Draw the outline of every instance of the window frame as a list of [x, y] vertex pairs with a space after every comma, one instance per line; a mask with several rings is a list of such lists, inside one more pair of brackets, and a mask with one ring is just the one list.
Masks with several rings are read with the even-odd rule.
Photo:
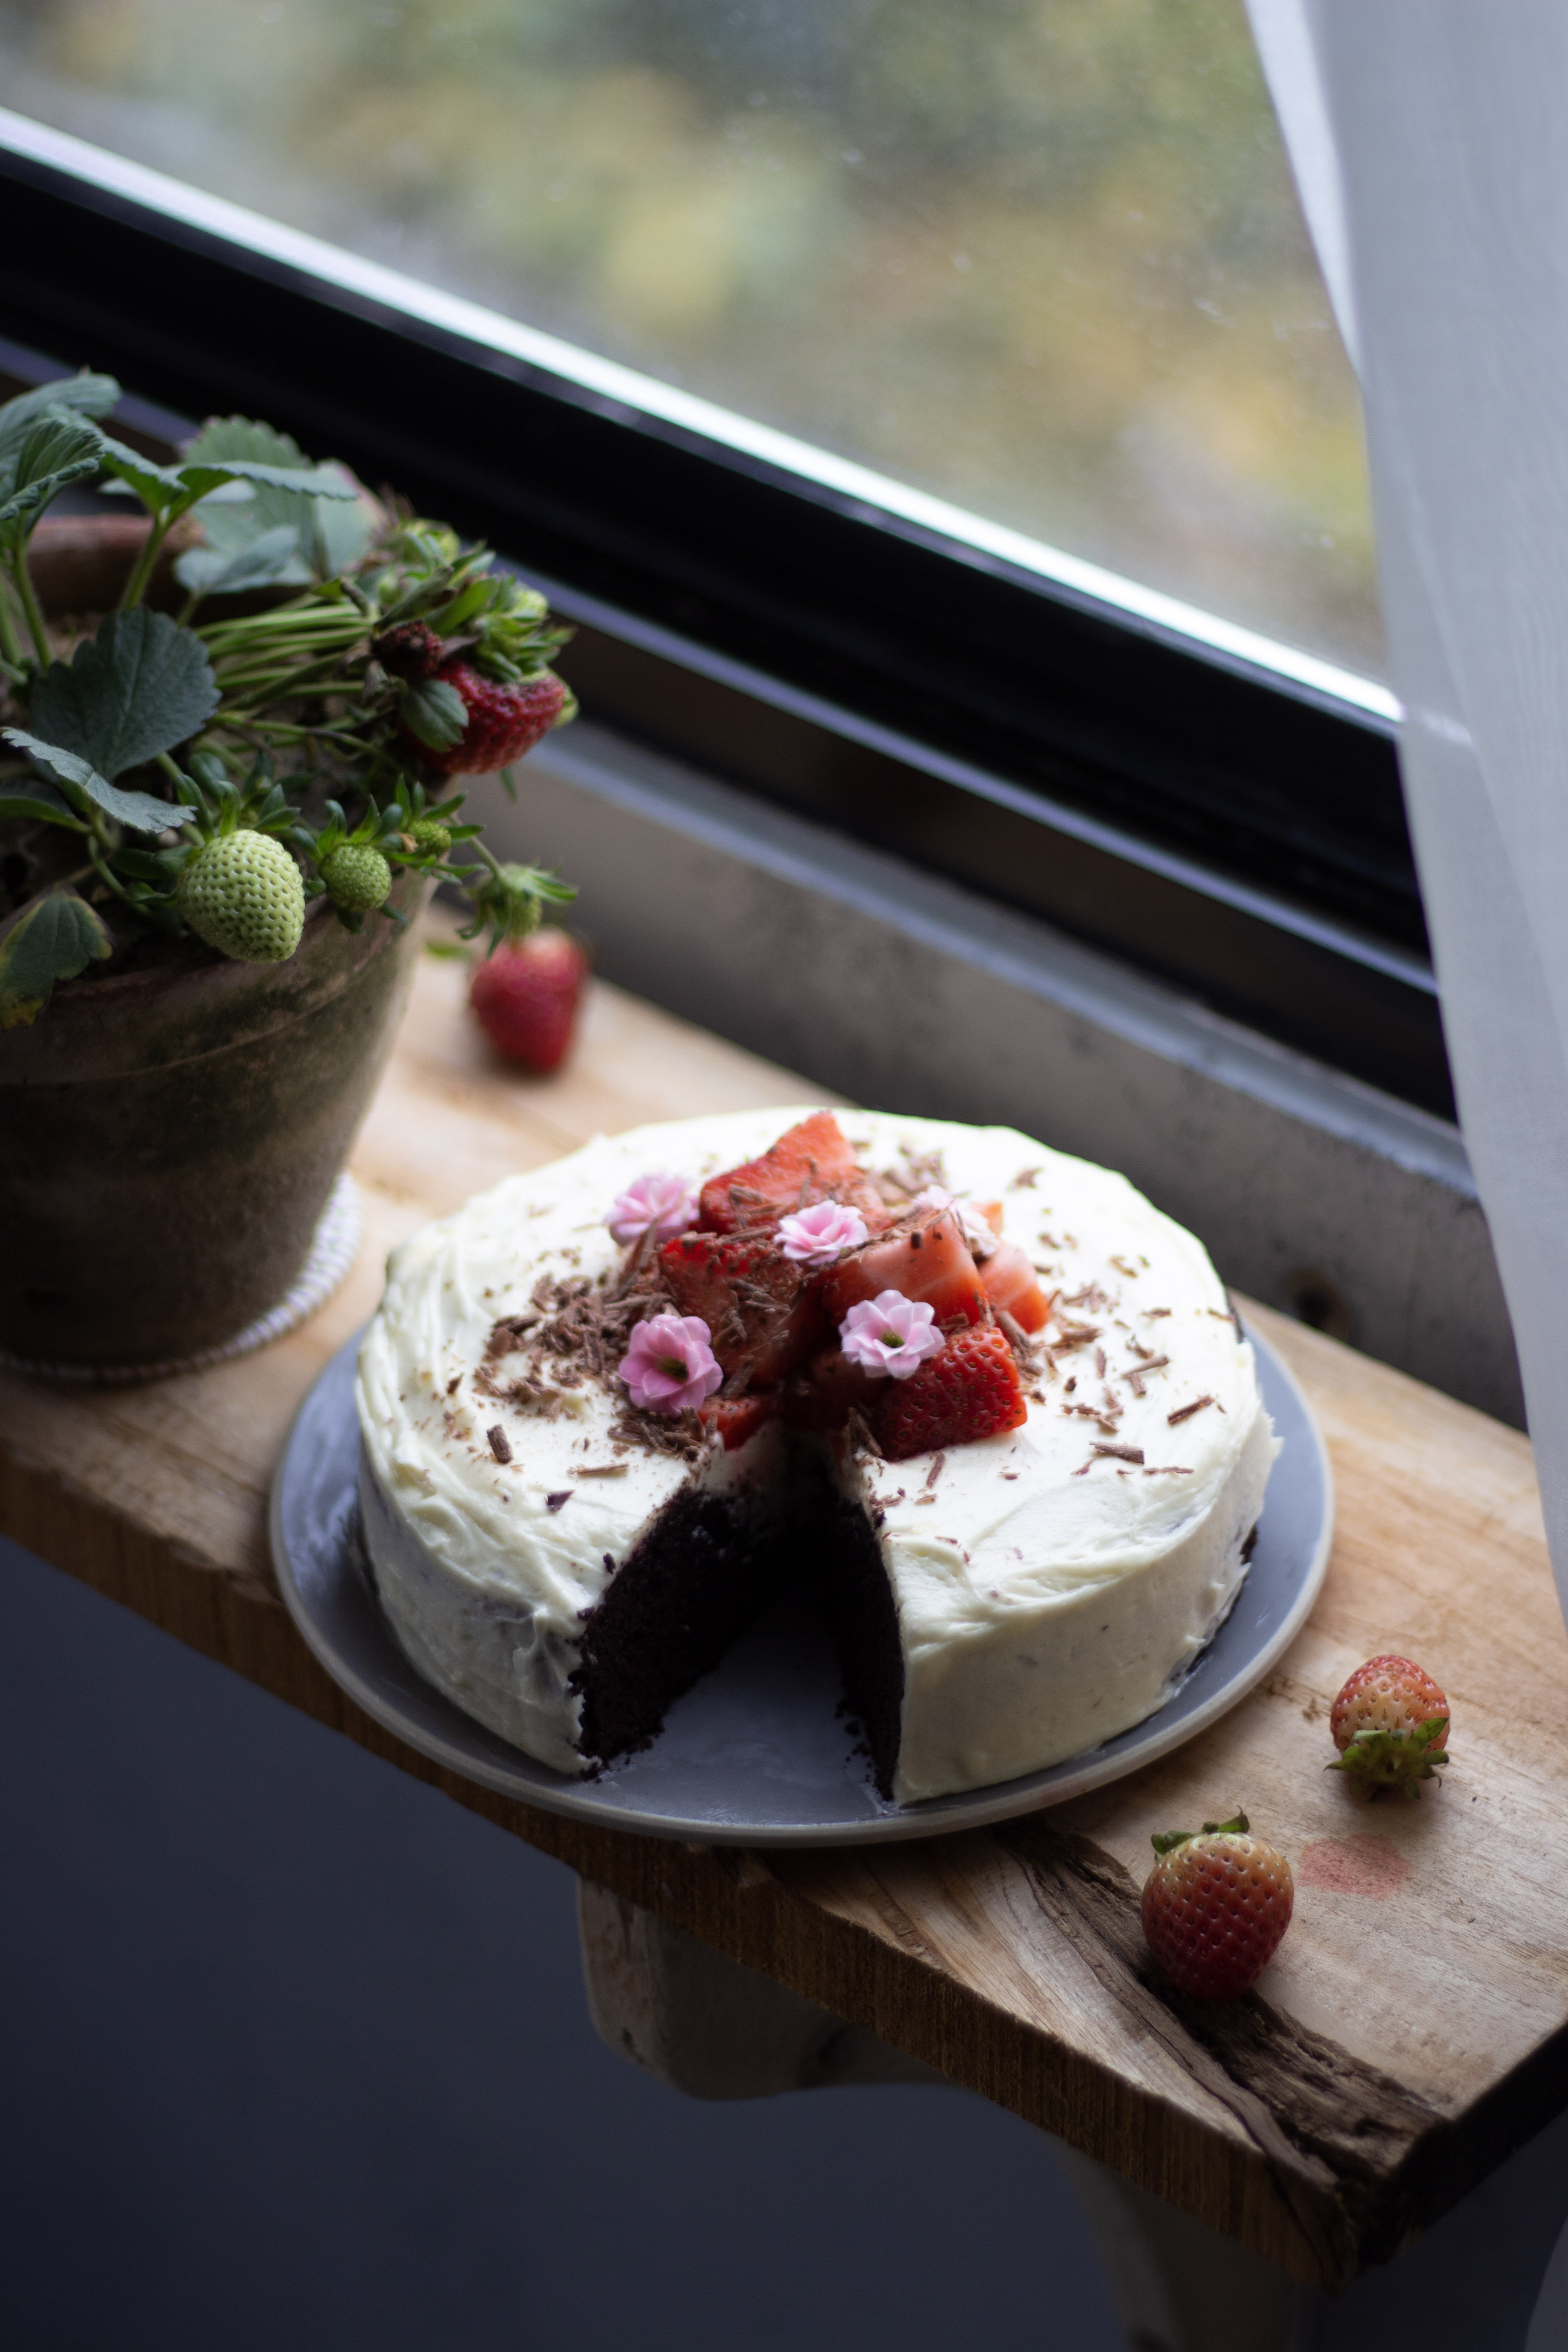
[[0, 330], [18, 346], [109, 369], [177, 417], [232, 409], [264, 416], [493, 543], [545, 589], [580, 633], [562, 662], [590, 714], [617, 730], [1125, 958], [1264, 1034], [1447, 1118], [1454, 1104], [1399, 779], [1392, 698], [1339, 693], [1327, 665], [1268, 666], [1263, 642], [1217, 625], [1204, 637], [1175, 625], [1163, 599], [1114, 600], [1111, 583], [1049, 576], [894, 509], [786, 462], [783, 436], [726, 439], [700, 428], [702, 404], [618, 396], [637, 387], [626, 371], [547, 366], [549, 341], [444, 298], [75, 141], [0, 114], [8, 237], [0, 268]]

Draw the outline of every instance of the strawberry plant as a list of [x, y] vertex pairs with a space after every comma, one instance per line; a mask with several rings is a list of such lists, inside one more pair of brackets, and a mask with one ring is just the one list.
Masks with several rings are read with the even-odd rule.
[[[576, 706], [548, 664], [566, 638], [541, 596], [451, 530], [365, 491], [340, 463], [312, 464], [288, 436], [242, 417], [209, 422], [172, 465], [153, 462], [106, 429], [121, 394], [112, 378], [83, 373], [0, 405], [0, 1029], [35, 1021], [56, 986], [94, 970], [212, 950], [244, 961], [285, 961], [299, 948], [307, 902], [322, 896], [351, 931], [376, 915], [401, 923], [393, 887], [403, 870], [456, 885], [469, 903], [464, 937], [518, 942], [574, 890], [540, 866], [500, 863], [483, 845], [447, 780], [508, 769]], [[29, 555], [37, 524], [61, 492], [89, 480], [141, 506], [149, 526], [115, 612], [52, 629], [37, 596]], [[174, 614], [145, 602], [168, 557], [183, 602]]]

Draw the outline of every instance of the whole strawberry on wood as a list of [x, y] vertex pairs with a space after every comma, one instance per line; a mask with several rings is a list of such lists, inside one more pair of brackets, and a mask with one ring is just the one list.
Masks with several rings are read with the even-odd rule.
[[1168, 1832], [1152, 1837], [1157, 1860], [1143, 1887], [1142, 1922], [1152, 1958], [1181, 1991], [1197, 1999], [1233, 1999], [1248, 1989], [1273, 1956], [1290, 1921], [1294, 1884], [1289, 1863], [1277, 1850], [1251, 1835], [1247, 1814], [1239, 1812], [1226, 1823], [1205, 1823], [1201, 1833]]
[[500, 1052], [523, 1067], [542, 1076], [559, 1068], [571, 1045], [584, 987], [590, 969], [589, 958], [579, 943], [563, 929], [548, 926], [525, 938], [507, 940], [476, 968], [470, 986], [470, 1004], [480, 1024]]
[[1429, 1675], [1411, 1660], [1384, 1654], [1362, 1664], [1349, 1678], [1334, 1700], [1330, 1730], [1341, 1755], [1328, 1769], [1342, 1771], [1373, 1797], [1393, 1789], [1419, 1799], [1422, 1781], [1437, 1777], [1437, 1769], [1446, 1765], [1449, 1709], [1446, 1696]]

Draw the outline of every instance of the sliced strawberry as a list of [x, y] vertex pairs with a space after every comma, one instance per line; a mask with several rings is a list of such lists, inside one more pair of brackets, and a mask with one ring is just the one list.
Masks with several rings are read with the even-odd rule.
[[963, 1332], [906, 1380], [884, 1381], [871, 1423], [886, 1460], [900, 1461], [919, 1454], [973, 1442], [1022, 1425], [1027, 1413], [1016, 1360], [1002, 1332], [994, 1325], [980, 1325]]
[[835, 1341], [817, 1351], [784, 1389], [782, 1408], [784, 1419], [791, 1426], [820, 1433], [843, 1429], [852, 1410], [858, 1408], [869, 1416], [886, 1383], [854, 1363]]
[[680, 1314], [700, 1316], [709, 1326], [712, 1350], [725, 1375], [725, 1391], [731, 1396], [779, 1381], [801, 1365], [825, 1335], [824, 1315], [809, 1270], [786, 1259], [766, 1234], [722, 1235], [691, 1231], [665, 1244], [658, 1254], [662, 1280]]
[[979, 1268], [982, 1286], [994, 1312], [1007, 1311], [1026, 1334], [1043, 1330], [1049, 1319], [1050, 1298], [1041, 1287], [1028, 1256], [1018, 1244], [1002, 1242]]
[[715, 1395], [698, 1408], [698, 1416], [705, 1429], [720, 1436], [725, 1452], [739, 1450], [778, 1412], [778, 1393], [773, 1391], [730, 1399]]
[[972, 1205], [976, 1213], [985, 1221], [994, 1234], [999, 1239], [1003, 1231], [1005, 1213], [1004, 1204], [1000, 1201], [973, 1202]]
[[951, 1210], [918, 1212], [884, 1236], [870, 1241], [840, 1261], [826, 1276], [822, 1291], [829, 1318], [837, 1326], [856, 1301], [874, 1298], [890, 1287], [910, 1299], [929, 1302], [940, 1325], [957, 1316], [971, 1324], [986, 1321], [989, 1311], [982, 1281], [956, 1214]]
[[859, 1167], [832, 1113], [824, 1111], [813, 1115], [789, 1130], [763, 1157], [710, 1179], [700, 1190], [699, 1225], [703, 1230], [725, 1234], [775, 1223], [781, 1216], [826, 1199], [836, 1199], [859, 1210], [872, 1234], [883, 1229], [889, 1214], [870, 1180]]

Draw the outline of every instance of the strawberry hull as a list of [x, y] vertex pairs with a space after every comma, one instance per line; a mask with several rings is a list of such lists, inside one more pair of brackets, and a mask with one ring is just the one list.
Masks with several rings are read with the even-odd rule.
[[787, 1260], [766, 1235], [721, 1235], [695, 1230], [665, 1244], [658, 1254], [662, 1280], [680, 1314], [700, 1316], [709, 1326], [712, 1351], [725, 1375], [725, 1391], [730, 1396], [775, 1384], [798, 1369], [826, 1336], [823, 1310], [808, 1270]]
[[826, 1313], [836, 1325], [841, 1324], [854, 1303], [876, 1299], [884, 1290], [894, 1289], [909, 1299], [928, 1302], [941, 1326], [958, 1317], [966, 1324], [984, 1323], [989, 1314], [984, 1289], [957, 1216], [950, 1210], [926, 1213], [916, 1223], [904, 1223], [887, 1236], [871, 1241], [839, 1262], [828, 1274], [822, 1289]]
[[775, 1223], [781, 1216], [832, 1198], [859, 1211], [871, 1233], [879, 1232], [888, 1221], [888, 1211], [830, 1112], [818, 1112], [787, 1131], [763, 1156], [710, 1179], [700, 1190], [699, 1227], [707, 1232], [728, 1234]]

